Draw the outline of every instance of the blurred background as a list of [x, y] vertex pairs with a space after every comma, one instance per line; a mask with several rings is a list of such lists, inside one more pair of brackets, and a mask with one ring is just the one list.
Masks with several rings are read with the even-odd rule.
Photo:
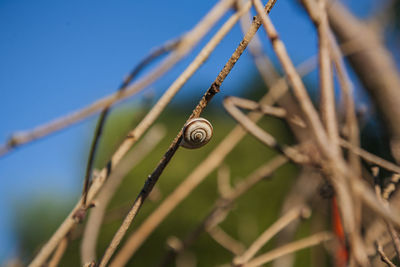
[[[188, 31], [212, 8], [216, 1], [57, 1], [0, 0], [0, 142], [5, 143], [12, 133], [32, 128], [83, 107], [102, 97], [114, 92], [130, 69], [155, 47]], [[47, 240], [69, 212], [81, 193], [88, 152], [97, 116], [93, 116], [67, 129], [19, 148], [0, 159], [0, 264], [17, 257], [28, 263], [41, 244]], [[158, 122], [166, 126], [166, 136], [146, 160], [131, 172], [126, 184], [111, 205], [117, 215], [106, 222], [99, 251], [103, 251], [145, 178], [153, 169], [197, 102], [215, 78], [242, 38], [241, 28], [237, 25], [220, 44], [207, 61], [182, 89]], [[168, 194], [224, 136], [235, 124], [222, 108], [221, 100], [228, 95], [247, 96], [257, 101], [264, 89], [250, 56], [245, 52], [223, 85], [221, 91], [203, 115], [212, 121], [216, 135], [208, 147], [193, 151], [179, 150], [159, 182], [160, 196]], [[295, 176], [296, 167], [290, 166], [276, 173], [273, 180], [264, 183], [238, 204], [224, 228], [248, 242], [274, 221], [279, 210], [283, 192], [288, 189]], [[193, 52], [164, 77], [143, 92], [115, 107], [107, 125], [96, 162], [96, 168], [102, 168], [127, 131], [137, 124], [149, 108], [187, 65], [215, 31], [214, 28]], [[161, 256], [165, 247], [165, 239], [171, 234], [184, 236], [206, 214], [217, 195], [215, 173], [194, 194], [191, 199], [183, 203], [157, 231], [139, 252], [141, 265], [153, 263], [157, 255], [145, 256], [151, 246], [157, 246]], [[294, 0], [279, 0], [270, 15], [296, 65], [317, 53], [315, 30], [301, 6]], [[230, 166], [233, 180], [243, 177], [274, 154], [251, 137], [247, 137], [225, 163]], [[202, 266], [224, 263], [231, 256], [205, 237], [195, 246], [199, 254], [210, 256], [205, 260], [197, 262]], [[388, 1], [366, 0], [343, 0], [345, 4], [358, 16], [367, 20], [382, 11]], [[355, 79], [357, 105], [367, 113], [368, 135], [380, 138], [384, 135], [364, 93]], [[389, 23], [384, 37], [399, 65], [399, 40], [397, 20]], [[284, 143], [290, 143], [292, 138], [285, 125], [275, 119], [266, 119], [262, 124]], [[67, 252], [65, 267], [79, 264], [79, 256], [76, 252], [79, 244], [78, 237]], [[311, 91], [317, 87], [317, 74], [313, 72], [304, 78]], [[155, 199], [146, 204], [138, 219], [142, 220], [159, 201]], [[263, 31], [259, 31], [265, 51], [276, 61]], [[269, 194], [274, 201], [265, 200], [261, 203], [252, 195]], [[299, 234], [307, 234], [307, 224]], [[255, 211], [265, 207], [265, 214]], [[307, 263], [307, 253], [304, 257], [303, 266]], [[229, 16], [225, 16], [219, 25]]]

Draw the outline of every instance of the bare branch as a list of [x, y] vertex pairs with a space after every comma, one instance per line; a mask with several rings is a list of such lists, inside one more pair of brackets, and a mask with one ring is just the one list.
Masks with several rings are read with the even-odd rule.
[[[128, 239], [125, 244], [110, 265], [115, 267], [125, 265], [128, 261], [141, 245], [170, 212], [182, 201], [187, 197], [189, 193], [209, 175], [215, 168], [219, 166], [224, 159], [241, 140], [245, 135], [246, 133], [241, 126], [236, 126], [217, 147], [210, 154], [208, 158], [198, 165], [198, 167], [185, 179], [183, 183], [176, 188], [164, 201], [138, 228]], [[262, 103], [272, 105], [276, 100], [275, 95], [279, 92], [287, 90], [287, 86], [284, 78], [281, 78], [274, 83], [268, 93], [259, 101]], [[310, 68], [309, 60], [300, 66], [304, 74], [305, 74], [312, 70], [312, 65]], [[254, 121], [259, 120], [262, 116], [261, 114], [253, 112], [249, 114], [249, 118]], [[249, 32], [255, 30], [250, 28]]]
[[338, 143], [339, 134], [338, 131], [335, 103], [335, 98], [333, 82], [331, 56], [329, 45], [329, 33], [330, 31], [327, 18], [325, 2], [324, 0], [320, 0], [318, 3], [318, 10], [319, 12], [318, 23], [315, 23], [317, 28], [319, 41], [319, 51], [320, 73], [320, 88], [321, 92], [320, 103], [321, 118], [326, 128], [328, 136], [333, 144], [334, 149], [339, 150]]
[[196, 239], [200, 236], [200, 234], [207, 230], [212, 229], [222, 222], [232, 207], [233, 203], [241, 196], [252, 188], [266, 177], [272, 174], [276, 170], [287, 163], [287, 159], [280, 155], [271, 160], [265, 164], [264, 164], [251, 173], [250, 175], [240, 182], [232, 189], [230, 194], [219, 198], [215, 203], [214, 206], [205, 218], [201, 222], [198, 227], [189, 234], [182, 242], [179, 250], [169, 251], [162, 261], [161, 266], [167, 266], [173, 260], [176, 255], [180, 253], [193, 244]]
[[58, 266], [68, 246], [69, 241], [69, 237], [67, 236], [65, 237], [64, 237], [57, 247], [51, 259], [48, 264], [48, 267], [54, 267]]
[[230, 236], [218, 226], [215, 226], [207, 231], [212, 238], [219, 244], [226, 249], [231, 252], [235, 255], [241, 254], [244, 250], [244, 245]]
[[246, 264], [269, 240], [284, 228], [289, 225], [293, 221], [302, 217], [308, 217], [312, 214], [309, 208], [302, 206], [304, 207], [297, 207], [293, 208], [285, 214], [280, 218], [258, 237], [246, 251], [241, 255], [233, 259], [233, 264], [241, 266]]
[[[130, 224], [136, 216], [144, 201], [145, 200], [165, 168], [179, 147], [182, 137], [182, 129], [175, 138], [155, 169], [151, 175], [147, 179], [140, 193], [136, 199], [130, 211], [127, 215], [121, 226], [115, 235], [104, 255], [100, 263], [100, 267], [105, 266], [106, 265], [125, 234]], [[199, 117], [202, 112], [214, 96], [216, 94], [220, 91], [220, 87], [223, 82], [234, 66], [248, 44], [255, 32], [259, 28], [255, 27], [254, 32], [248, 32], [250, 33], [243, 38], [245, 42], [241, 42], [240, 44], [224, 67], [191, 114], [187, 121], [193, 118]], [[270, 0], [266, 7], [266, 11], [269, 12], [276, 0]]]
[[348, 56], [349, 61], [363, 85], [372, 97], [371, 98], [377, 106], [391, 135], [391, 147], [393, 155], [398, 163], [400, 159], [400, 110], [398, 107], [400, 103], [400, 95], [397, 88], [400, 88], [400, 78], [393, 57], [385, 47], [379, 36], [365, 24], [354, 16], [339, 2], [335, 1], [328, 9], [328, 14], [329, 22], [333, 30], [340, 40], [344, 42], [352, 42], [352, 46], [357, 48], [357, 53], [353, 53]]
[[357, 147], [355, 147], [348, 142], [342, 139], [340, 141], [340, 145], [345, 148], [351, 150], [352, 152], [353, 153], [358, 155], [368, 162], [372, 163], [385, 169], [396, 173], [400, 173], [400, 168], [399, 166], [395, 164], [385, 160], [361, 148]]
[[217, 181], [218, 191], [221, 197], [222, 196], [223, 197], [228, 195], [231, 193], [232, 189], [230, 182], [231, 177], [230, 176], [230, 169], [227, 165], [223, 164], [218, 170], [217, 177]]
[[[197, 24], [195, 28], [186, 35], [182, 40], [176, 51], [163, 61], [159, 67], [124, 91], [117, 93], [120, 98], [128, 95], [128, 94], [148, 85], [152, 81], [162, 75], [165, 71], [171, 67], [181, 58], [188, 53], [193, 46], [200, 40], [217, 21], [227, 10], [233, 4], [234, 0], [226, 0], [220, 2]], [[82, 210], [80, 201], [51, 238], [40, 251], [39, 253], [31, 263], [30, 266], [34, 267], [42, 265], [60, 241], [69, 231], [76, 222], [74, 218], [77, 212]], [[111, 168], [120, 161], [129, 149], [131, 144], [133, 144], [132, 137], [130, 137], [124, 142], [113, 156], [110, 162]], [[94, 180], [92, 187], [89, 191], [87, 198], [89, 201], [98, 192], [107, 176], [108, 168], [105, 168], [100, 174], [96, 184]], [[84, 111], [91, 110], [94, 106], [98, 109], [108, 106], [115, 100], [120, 100], [113, 95], [110, 101], [106, 98], [98, 101]], [[102, 105], [98, 105], [98, 103], [103, 103]]]
[[[225, 108], [232, 117], [239, 122], [242, 127], [247, 131], [254, 136], [263, 143], [268, 146], [280, 152], [286, 156], [291, 160], [296, 163], [303, 163], [308, 162], [308, 158], [292, 148], [279, 144], [274, 137], [259, 127], [247, 117], [236, 107], [234, 98], [228, 97], [225, 98], [223, 103]], [[247, 103], [251, 103], [249, 100]]]
[[[400, 258], [400, 241], [399, 236], [396, 229], [394, 228], [392, 223], [386, 220], [384, 220], [392, 240], [393, 246], [395, 250], [397, 257], [398, 261]], [[372, 174], [373, 172], [375, 183], [375, 189], [376, 195], [378, 199], [382, 205], [389, 206], [389, 204], [388, 199], [383, 198], [383, 193], [379, 184], [377, 183], [379, 178], [378, 177], [379, 171], [378, 167], [373, 167]], [[379, 244], [378, 247], [379, 249]]]
[[266, 253], [254, 259], [247, 264], [242, 266], [249, 267], [255, 267], [269, 262], [283, 256], [288, 254], [293, 253], [299, 250], [311, 247], [330, 240], [333, 238], [332, 234], [327, 232], [322, 232], [315, 234], [297, 241], [295, 241]]
[[382, 245], [381, 246], [378, 242], [377, 244], [377, 248], [376, 248], [378, 253], [379, 253], [380, 256], [382, 261], [388, 265], [390, 267], [395, 267], [397, 266], [390, 261], [390, 260], [385, 254], [383, 250]]
[[[85, 176], [84, 181], [84, 185], [82, 194], [83, 200], [83, 205], [87, 204], [86, 202], [87, 194], [89, 187], [89, 183], [91, 176], [94, 161], [98, 143], [102, 134], [103, 130], [108, 114], [110, 110], [110, 106], [106, 106], [101, 112], [94, 134], [89, 154]], [[141, 71], [144, 68], [154, 60], [166, 53], [176, 48], [179, 43], [179, 40], [176, 40], [168, 42], [164, 45], [159, 48], [155, 49], [152, 53], [143, 59], [131, 72], [124, 80], [118, 89], [119, 92], [124, 91], [127, 87], [132, 81]]]
[[93, 202], [95, 206], [91, 211], [87, 221], [83, 235], [81, 247], [82, 265], [96, 260], [96, 248], [98, 236], [108, 204], [116, 192], [128, 172], [140, 163], [156, 146], [165, 135], [165, 129], [160, 125], [156, 125], [151, 128], [142, 141], [138, 144], [136, 148], [126, 155], [119, 165], [110, 175], [99, 194]]
[[277, 56], [287, 76], [294, 93], [300, 105], [301, 109], [304, 113], [307, 124], [312, 128], [312, 132], [315, 136], [320, 149], [324, 151], [324, 154], [330, 154], [331, 149], [326, 134], [316, 111], [309, 97], [306, 89], [289, 56], [283, 43], [279, 38], [279, 36], [269, 17], [262, 12], [262, 6], [260, 0], [253, 0], [256, 10], [262, 21], [264, 27], [271, 42]]

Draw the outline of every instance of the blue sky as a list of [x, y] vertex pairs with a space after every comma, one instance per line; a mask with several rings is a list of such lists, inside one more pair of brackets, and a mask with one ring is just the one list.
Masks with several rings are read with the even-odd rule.
[[[139, 60], [154, 47], [191, 29], [217, 1], [95, 1], [91, 0], [53, 1], [0, 0], [0, 142], [4, 143], [13, 132], [31, 128], [83, 107], [101, 97], [114, 92], [122, 79]], [[31, 202], [42, 197], [45, 192], [55, 192], [66, 199], [76, 198], [80, 192], [87, 154], [95, 116], [68, 129], [22, 147], [0, 159], [0, 263], [15, 252], [17, 243], [12, 225], [13, 207], [22, 202]], [[279, 0], [271, 15], [296, 64], [316, 53], [316, 43], [313, 27], [295, 1]], [[221, 44], [206, 63], [177, 96], [178, 101], [193, 97], [199, 98], [215, 77], [241, 39], [241, 31], [236, 27]], [[249, 56], [245, 54], [222, 87], [221, 95], [239, 93], [244, 80], [255, 70]], [[189, 62], [191, 55], [160, 81], [154, 84], [150, 89], [159, 95]], [[357, 14], [365, 17], [379, 1], [353, 0], [347, 2]], [[123, 104], [135, 106], [135, 100]], [[266, 51], [271, 52], [270, 47], [264, 42]], [[192, 89], [204, 88], [200, 93]]]

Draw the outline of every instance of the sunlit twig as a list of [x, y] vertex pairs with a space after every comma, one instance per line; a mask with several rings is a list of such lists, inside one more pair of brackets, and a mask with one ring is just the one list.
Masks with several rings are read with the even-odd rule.
[[318, 245], [323, 242], [330, 241], [333, 237], [331, 233], [325, 232], [318, 233], [283, 246], [272, 250], [252, 260], [242, 267], [255, 267], [269, 262], [275, 259], [294, 252], [313, 246]]
[[81, 245], [81, 257], [82, 265], [96, 260], [96, 247], [99, 233], [108, 204], [114, 195], [127, 173], [136, 166], [158, 145], [160, 140], [165, 136], [165, 129], [160, 125], [154, 125], [149, 131], [140, 143], [136, 146], [134, 150], [127, 154], [116, 170], [110, 174], [110, 176], [103, 186], [102, 189], [93, 202], [95, 206], [90, 213], [86, 223]]
[[[122, 92], [117, 93], [118, 97], [115, 95], [109, 98], [105, 98], [98, 101], [90, 107], [85, 109], [80, 113], [73, 114], [73, 119], [81, 118], [82, 114], [86, 115], [91, 112], [103, 108], [120, 99], [146, 86], [151, 82], [163, 74], [188, 52], [210, 29], [231, 6], [234, 2], [234, 0], [226, 0], [220, 2], [196, 25], [194, 29], [184, 36], [175, 52], [168, 57], [152, 72]], [[49, 240], [39, 252], [31, 263], [30, 266], [34, 267], [43, 265], [46, 260], [60, 241], [69, 231], [76, 222], [75, 217], [77, 212], [82, 210], [81, 203], [80, 200], [73, 210]], [[91, 188], [87, 196], [88, 200], [94, 197], [101, 187], [107, 175], [107, 168], [100, 173], [100, 177], [97, 181], [93, 181]], [[123, 148], [115, 153], [111, 161], [111, 165], [115, 164], [120, 161], [123, 156], [129, 150], [130, 146], [124, 146]], [[74, 121], [64, 120], [61, 125], [67, 124]], [[39, 137], [43, 136], [43, 130], [40, 130]], [[59, 120], [56, 128], [60, 126], [60, 122]]]
[[280, 231], [292, 222], [297, 219], [303, 217], [309, 217], [311, 213], [308, 207], [298, 207], [293, 208], [286, 213], [263, 232], [251, 245], [243, 254], [233, 259], [233, 264], [240, 266], [245, 265], [268, 241]]

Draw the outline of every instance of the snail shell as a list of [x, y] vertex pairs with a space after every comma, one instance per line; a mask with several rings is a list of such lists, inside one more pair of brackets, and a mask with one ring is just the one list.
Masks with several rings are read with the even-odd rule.
[[186, 148], [193, 149], [198, 148], [208, 143], [212, 136], [213, 132], [213, 128], [210, 122], [203, 118], [194, 118], [189, 121], [184, 125], [183, 132], [183, 138], [180, 145]]

